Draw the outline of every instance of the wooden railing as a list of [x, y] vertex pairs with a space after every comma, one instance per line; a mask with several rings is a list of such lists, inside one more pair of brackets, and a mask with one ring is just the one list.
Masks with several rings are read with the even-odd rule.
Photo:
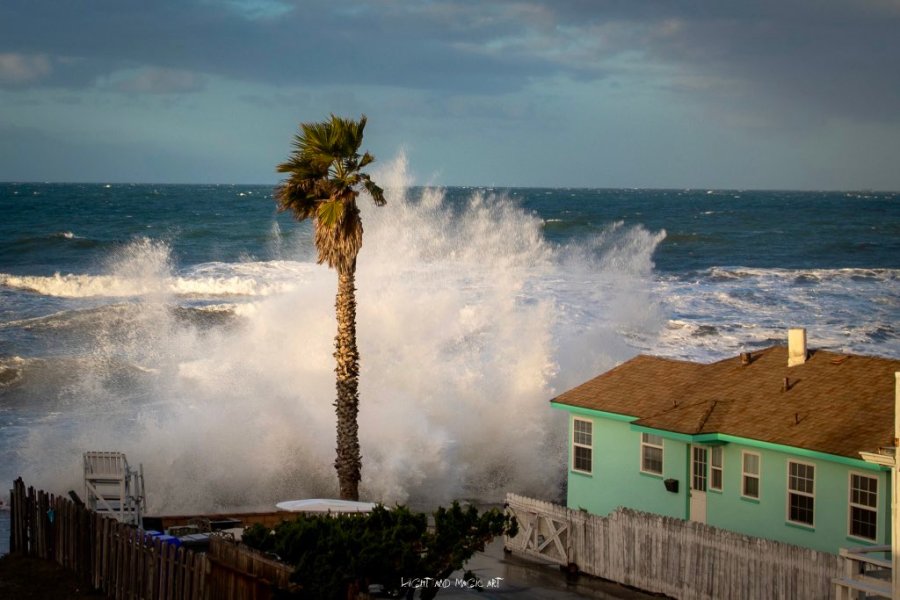
[[855, 600], [859, 598], [892, 598], [892, 562], [890, 556], [891, 546], [887, 545], [880, 546], [859, 547], [840, 550], [840, 555], [844, 561], [844, 576], [833, 580], [837, 600]]
[[682, 599], [789, 600], [805, 598], [826, 599], [835, 597], [835, 587], [831, 580], [842, 575], [841, 558], [836, 555], [737, 533], [694, 522], [621, 508], [606, 517], [508, 493], [507, 506], [519, 522], [519, 534], [505, 540], [506, 549], [566, 566], [570, 571], [579, 571], [652, 592]]
[[209, 553], [198, 553], [148, 536], [141, 530], [90, 510], [66, 498], [27, 488], [20, 477], [11, 491], [11, 516], [10, 549], [12, 553], [53, 561], [76, 574], [83, 582], [115, 599], [145, 600], [265, 600], [271, 597], [276, 588], [289, 588], [292, 569], [287, 565], [268, 559], [245, 547], [220, 537], [211, 536]]

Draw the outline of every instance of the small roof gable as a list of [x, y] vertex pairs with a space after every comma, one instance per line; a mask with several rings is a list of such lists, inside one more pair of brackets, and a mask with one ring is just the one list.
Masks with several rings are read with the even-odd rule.
[[[893, 445], [895, 372], [900, 371], [900, 360], [844, 354], [815, 350], [804, 364], [788, 367], [788, 350], [783, 345], [751, 353], [751, 362], [745, 365], [736, 357], [709, 364], [704, 364], [640, 355], [605, 373], [554, 398], [555, 403], [636, 417], [637, 425], [685, 434], [720, 433], [855, 458], [863, 451], [875, 452], [878, 448]], [[785, 377], [789, 388], [783, 391]]]

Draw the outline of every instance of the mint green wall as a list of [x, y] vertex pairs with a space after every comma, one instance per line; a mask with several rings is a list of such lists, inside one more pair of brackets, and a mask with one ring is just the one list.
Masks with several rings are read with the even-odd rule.
[[[820, 457], [798, 456], [771, 448], [762, 448], [733, 441], [724, 444], [723, 492], [707, 491], [707, 524], [755, 536], [774, 539], [836, 554], [840, 547], [890, 543], [890, 482], [888, 471], [870, 469], [868, 465], [852, 466]], [[614, 415], [598, 416], [596, 412], [573, 408], [569, 411], [568, 499], [568, 507], [605, 515], [622, 506], [653, 513], [689, 519], [689, 443], [683, 435], [669, 434], [683, 439], [664, 439], [663, 477], [640, 473], [640, 432], [631, 427], [629, 418]], [[874, 542], [848, 537], [849, 471], [854, 471], [878, 478], [878, 539]], [[787, 523], [787, 463], [791, 460], [815, 465], [815, 522], [814, 529]], [[587, 475], [572, 470], [572, 416], [593, 422], [593, 474]], [[758, 453], [761, 459], [760, 498], [757, 502], [741, 498], [741, 455], [744, 450]], [[663, 484], [665, 477], [679, 480], [679, 493], [667, 492]]]
[[[687, 482], [684, 476], [687, 466], [686, 444], [671, 440], [664, 440], [662, 477], [640, 473], [640, 433], [631, 430], [629, 422], [590, 417], [580, 414], [578, 418], [593, 421], [593, 474], [587, 475], [571, 470], [572, 418], [569, 419], [568, 494], [568, 507], [575, 509], [583, 509], [596, 514], [605, 515], [622, 506], [653, 513], [682, 518], [686, 517], [688, 497], [686, 493]], [[667, 477], [679, 480], [679, 493], [667, 492], [662, 481]]]
[[[793, 456], [787, 453], [753, 447], [736, 443], [728, 443], [723, 446], [724, 452], [723, 492], [708, 491], [707, 496], [707, 524], [760, 537], [774, 539], [836, 554], [841, 547], [888, 543], [890, 538], [890, 517], [889, 478], [886, 472], [853, 467], [825, 460]], [[849, 518], [849, 475], [851, 471], [878, 478], [878, 540], [872, 542], [848, 536]], [[814, 528], [787, 523], [787, 467], [789, 460], [815, 465], [815, 483]], [[741, 497], [741, 470], [742, 450], [759, 453], [761, 462], [760, 497], [758, 503]]]

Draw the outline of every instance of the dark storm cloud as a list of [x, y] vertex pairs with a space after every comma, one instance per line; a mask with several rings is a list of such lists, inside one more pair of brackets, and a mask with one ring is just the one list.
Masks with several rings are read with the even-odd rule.
[[[384, 10], [375, 4], [316, 1], [299, 3], [296, 8], [275, 16], [248, 16], [248, 10], [237, 10], [225, 3], [156, 1], [149, 3], [127, 0], [89, 4], [35, 0], [0, 6], [0, 54], [51, 57], [52, 71], [28, 82], [58, 85], [92, 85], [97, 78], [116, 69], [148, 65], [276, 84], [378, 84], [440, 89], [495, 90], [517, 85], [529, 74], [543, 70], [539, 61], [512, 56], [487, 56], [462, 49], [458, 45], [479, 44], [490, 34], [459, 11], [409, 11], [387, 2]], [[515, 25], [508, 23], [489, 29], [496, 34]]]
[[0, 86], [63, 85], [73, 87], [94, 85], [100, 77], [120, 69], [145, 67], [180, 73], [186, 82], [192, 73], [279, 85], [372, 84], [461, 93], [512, 92], [541, 77], [560, 73], [580, 80], [620, 75], [642, 78], [636, 64], [668, 67], [663, 85], [696, 98], [707, 96], [714, 102], [734, 102], [734, 109], [769, 112], [783, 106], [826, 116], [896, 119], [900, 96], [900, 5], [891, 0], [698, 0], [679, 2], [655, 0], [433, 1], [233, 0], [229, 2], [160, 0], [148, 3], [131, 0], [79, 3], [57, 0], [14, 0], [0, 5]]
[[684, 68], [682, 84], [699, 94], [727, 86], [741, 86], [746, 103], [790, 104], [828, 115], [896, 120], [900, 113], [900, 3], [893, 0], [761, 0], [750, 2], [739, 0], [697, 0], [686, 2], [654, 1], [635, 2], [623, 1], [560, 0], [551, 4], [559, 21], [583, 27], [589, 24], [616, 23], [624, 34], [620, 43], [643, 52], [656, 61]]

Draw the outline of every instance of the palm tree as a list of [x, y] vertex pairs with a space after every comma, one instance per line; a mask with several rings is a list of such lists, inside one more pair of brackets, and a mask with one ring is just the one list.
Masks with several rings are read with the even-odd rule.
[[336, 377], [337, 455], [335, 463], [342, 499], [357, 500], [361, 466], [357, 419], [359, 398], [358, 393], [359, 357], [356, 341], [356, 320], [355, 281], [356, 259], [362, 244], [363, 229], [356, 200], [362, 188], [366, 189], [378, 207], [385, 205], [384, 192], [361, 170], [375, 160], [369, 152], [359, 153], [366, 121], [365, 114], [357, 121], [331, 115], [330, 121], [302, 123], [293, 143], [294, 149], [288, 160], [277, 167], [278, 172], [288, 174], [275, 190], [275, 198], [281, 210], [291, 210], [298, 220], [313, 219], [319, 264], [325, 262], [338, 272], [336, 301], [337, 333], [335, 340]]

